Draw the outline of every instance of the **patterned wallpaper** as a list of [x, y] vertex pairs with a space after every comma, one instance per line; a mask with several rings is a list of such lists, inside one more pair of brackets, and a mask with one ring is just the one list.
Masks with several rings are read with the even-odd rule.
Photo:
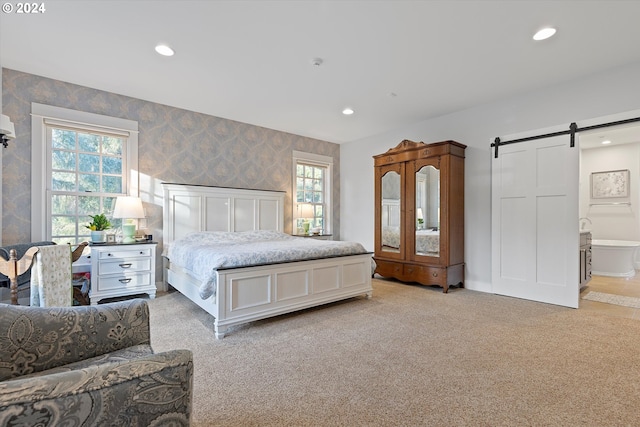
[[339, 145], [146, 101], [8, 69], [2, 69], [3, 114], [8, 115], [15, 125], [17, 138], [3, 151], [2, 196], [2, 241], [4, 245], [32, 241], [30, 232], [31, 188], [31, 102], [139, 121], [139, 162], [141, 195], [147, 215], [147, 229], [159, 243], [162, 237], [162, 182], [169, 182], [286, 191], [285, 206], [285, 231], [291, 231], [292, 215], [292, 151], [296, 150], [324, 155], [334, 158], [333, 177], [333, 238], [339, 238], [340, 190], [339, 186], [340, 152]]

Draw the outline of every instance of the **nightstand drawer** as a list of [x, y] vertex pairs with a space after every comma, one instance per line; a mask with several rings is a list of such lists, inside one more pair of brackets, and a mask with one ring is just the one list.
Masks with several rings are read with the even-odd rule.
[[101, 250], [99, 253], [99, 260], [114, 259], [122, 258], [141, 257], [151, 257], [151, 253], [152, 249], [148, 248], [132, 249], [118, 249], [111, 250]]
[[151, 258], [130, 258], [132, 259], [127, 259], [108, 261], [101, 261], [98, 265], [98, 275], [120, 274], [128, 272], [149, 272], [151, 269]]
[[121, 290], [129, 288], [148, 287], [151, 282], [151, 273], [142, 273], [140, 274], [133, 274], [121, 275], [110, 277], [104, 277], [100, 279], [98, 286], [99, 287], [98, 291], [117, 290]]

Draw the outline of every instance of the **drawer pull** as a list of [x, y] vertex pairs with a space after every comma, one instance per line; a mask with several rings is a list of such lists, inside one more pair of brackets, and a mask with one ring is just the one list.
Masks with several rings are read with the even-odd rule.
[[438, 275], [438, 273], [437, 272], [433, 272], [432, 275], [433, 277], [437, 277]]
[[118, 265], [122, 268], [127, 268], [131, 267], [132, 264], [130, 263], [123, 263]]
[[129, 278], [125, 278], [123, 279], [119, 279], [119, 282], [124, 283], [128, 283], [133, 279]]
[[408, 273], [411, 273], [409, 274], [413, 273], [413, 269], [411, 267], [409, 270], [408, 268]]

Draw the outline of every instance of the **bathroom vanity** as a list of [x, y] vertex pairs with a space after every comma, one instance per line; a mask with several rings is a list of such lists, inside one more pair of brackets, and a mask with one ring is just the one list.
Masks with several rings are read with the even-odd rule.
[[591, 232], [580, 232], [580, 275], [579, 284], [581, 289], [586, 286], [591, 279], [592, 253], [591, 243], [592, 239]]

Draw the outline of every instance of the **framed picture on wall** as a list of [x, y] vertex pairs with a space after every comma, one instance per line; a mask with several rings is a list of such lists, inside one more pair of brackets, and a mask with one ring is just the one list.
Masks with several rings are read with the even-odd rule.
[[630, 194], [629, 189], [629, 180], [630, 174], [629, 170], [617, 170], [611, 171], [595, 172], [591, 173], [591, 199], [628, 198]]

